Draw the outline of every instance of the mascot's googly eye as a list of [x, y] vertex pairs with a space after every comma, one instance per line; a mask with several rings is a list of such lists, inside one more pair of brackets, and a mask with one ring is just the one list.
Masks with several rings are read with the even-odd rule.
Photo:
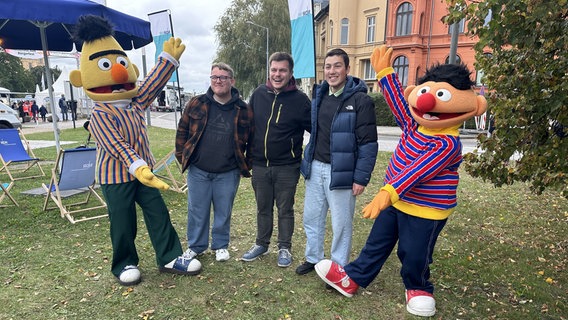
[[116, 62], [122, 65], [126, 68], [128, 68], [129, 62], [128, 64], [128, 60], [124, 57], [121, 56], [117, 57]]
[[438, 99], [445, 102], [450, 100], [452, 96], [452, 95], [450, 91], [446, 89], [441, 89], [435, 92], [437, 93], [435, 94]]
[[102, 59], [98, 60], [98, 66], [101, 70], [106, 71], [110, 70], [112, 66], [110, 59], [106, 58], [100, 58]]
[[422, 95], [423, 94], [430, 92], [431, 88], [429, 86], [425, 86], [421, 88], [420, 88], [417, 93], [416, 92], [417, 97]]

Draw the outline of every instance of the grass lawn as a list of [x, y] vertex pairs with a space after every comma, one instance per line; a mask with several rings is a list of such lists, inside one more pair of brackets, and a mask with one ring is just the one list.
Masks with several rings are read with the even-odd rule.
[[[199, 276], [185, 277], [158, 273], [153, 250], [140, 214], [137, 243], [143, 282], [132, 288], [119, 286], [110, 272], [111, 250], [108, 221], [103, 218], [72, 225], [56, 211], [42, 212], [43, 197], [23, 195], [21, 191], [39, 187], [47, 178], [18, 181], [11, 192], [22, 207], [0, 208], [0, 319], [377, 319], [416, 319], [405, 311], [404, 290], [399, 273], [400, 263], [393, 253], [374, 282], [350, 299], [326, 288], [315, 272], [301, 277], [293, 271], [303, 260], [305, 237], [302, 224], [304, 185], [301, 178], [296, 199], [296, 222], [292, 248], [294, 261], [291, 268], [281, 268], [276, 265], [275, 228], [271, 253], [254, 262], [245, 263], [237, 260], [254, 242], [256, 229], [255, 201], [249, 179], [242, 179], [233, 211], [229, 262], [217, 262], [212, 252], [200, 257], [204, 269]], [[439, 238], [431, 267], [438, 312], [434, 319], [568, 319], [567, 248], [568, 201], [554, 191], [535, 196], [524, 183], [498, 188], [470, 176], [462, 170], [458, 206]], [[372, 199], [381, 184], [390, 153], [380, 152], [372, 181], [357, 202], [352, 258], [356, 257], [363, 246], [373, 222], [359, 217], [360, 209]], [[169, 191], [162, 193], [171, 213], [172, 220], [185, 246], [187, 204], [185, 195]], [[154, 154], [158, 160], [173, 148], [174, 131], [152, 127], [149, 131]], [[85, 141], [86, 132], [81, 128], [62, 131], [60, 140]], [[55, 159], [55, 147], [34, 150], [41, 159]], [[51, 133], [28, 134], [27, 139], [54, 139]], [[328, 255], [331, 233], [328, 227], [325, 250]], [[44, 161], [48, 173], [54, 161]], [[0, 175], [3, 182], [7, 175]]]

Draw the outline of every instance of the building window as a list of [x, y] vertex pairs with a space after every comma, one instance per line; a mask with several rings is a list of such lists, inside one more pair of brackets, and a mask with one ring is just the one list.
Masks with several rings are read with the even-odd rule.
[[413, 13], [413, 8], [411, 4], [406, 2], [399, 6], [396, 16], [396, 25], [395, 36], [402, 36], [409, 35], [411, 32]]
[[[458, 33], [464, 33], [465, 23], [465, 19], [463, 19], [459, 21], [458, 26]], [[448, 29], [448, 33], [451, 34], [454, 26], [454, 24], [450, 24]]]
[[373, 16], [367, 18], [367, 37], [366, 41], [367, 43], [371, 43], [375, 41], [375, 17]]
[[363, 65], [363, 73], [364, 71], [363, 78], [365, 80], [375, 80], [376, 78], [376, 73], [370, 61], [370, 59], [363, 59], [361, 61]]
[[394, 60], [393, 67], [394, 70], [397, 74], [402, 86], [406, 87], [407, 86], [409, 70], [409, 61], [407, 57], [405, 56], [399, 56]]
[[343, 18], [341, 21], [341, 29], [340, 40], [340, 44], [344, 45], [348, 43], [348, 37], [349, 25], [349, 21], [347, 18]]
[[329, 35], [329, 46], [331, 46], [333, 45], [333, 41], [334, 27], [333, 21], [330, 21], [329, 24], [329, 30], [330, 28]]
[[[461, 57], [458, 55], [456, 55], [456, 59], [455, 64], [460, 64], [461, 62]], [[450, 57], [448, 56], [445, 61], [445, 64], [449, 64], [450, 62]]]

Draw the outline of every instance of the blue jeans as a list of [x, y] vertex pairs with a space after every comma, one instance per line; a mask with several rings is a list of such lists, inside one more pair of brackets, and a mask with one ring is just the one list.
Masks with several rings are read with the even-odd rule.
[[330, 210], [333, 236], [331, 246], [331, 260], [343, 266], [348, 263], [352, 244], [352, 237], [353, 221], [356, 199], [351, 189], [330, 190], [329, 187], [331, 179], [331, 165], [314, 160], [311, 165], [311, 171], [310, 178], [305, 181], [305, 196], [303, 222], [307, 240], [305, 254], [307, 262], [316, 263], [324, 259], [324, 240], [326, 224], [326, 220], [328, 209]]
[[191, 164], [188, 169], [187, 181], [188, 189], [188, 210], [187, 235], [188, 247], [197, 253], [204, 252], [209, 246], [209, 233], [211, 206], [213, 206], [214, 217], [213, 218], [213, 226], [211, 232], [212, 241], [211, 246], [211, 250], [224, 249], [228, 247], [230, 236], [230, 223], [233, 204], [240, 181], [240, 171], [237, 169], [222, 173], [211, 173], [201, 170]]

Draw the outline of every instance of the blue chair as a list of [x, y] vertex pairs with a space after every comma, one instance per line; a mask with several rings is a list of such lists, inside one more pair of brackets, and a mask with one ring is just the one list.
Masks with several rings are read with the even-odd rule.
[[[61, 216], [66, 218], [72, 223], [84, 221], [98, 218], [107, 217], [106, 210], [104, 214], [95, 216], [83, 217], [78, 219], [74, 216], [76, 213], [106, 208], [106, 202], [95, 192], [95, 174], [96, 152], [96, 148], [76, 148], [78, 149], [60, 150], [54, 167], [52, 171], [51, 179], [49, 185], [41, 184], [47, 193], [45, 198], [43, 210], [59, 208]], [[73, 198], [75, 195], [87, 193], [85, 200], [78, 202], [73, 202], [64, 198]], [[56, 207], [52, 207], [48, 208], [48, 203], [50, 199], [55, 203]], [[91, 196], [94, 198], [91, 202]]]
[[17, 207], [19, 207], [19, 206], [15, 199], [10, 195], [9, 191], [13, 185], [13, 182], [7, 183], [1, 183], [0, 181], [0, 207], [5, 207], [8, 205], [3, 205], [1, 204], [4, 198], [7, 197], [10, 199], [13, 204]]
[[[169, 190], [181, 193], [185, 193], [187, 190], [187, 184], [184, 179], [182, 173], [181, 167], [176, 158], [175, 157], [175, 150], [172, 150], [163, 158], [156, 163], [153, 168], [153, 173], [162, 180], [170, 185], [170, 189]], [[171, 170], [173, 166], [174, 171]]]
[[[23, 179], [35, 178], [45, 176], [45, 174], [39, 162], [39, 158], [35, 157], [32, 150], [20, 129], [0, 129], [0, 160], [1, 162], [0, 173], [5, 171], [11, 181]], [[39, 173], [35, 172], [30, 175], [30, 174], [25, 173], [37, 166]]]

